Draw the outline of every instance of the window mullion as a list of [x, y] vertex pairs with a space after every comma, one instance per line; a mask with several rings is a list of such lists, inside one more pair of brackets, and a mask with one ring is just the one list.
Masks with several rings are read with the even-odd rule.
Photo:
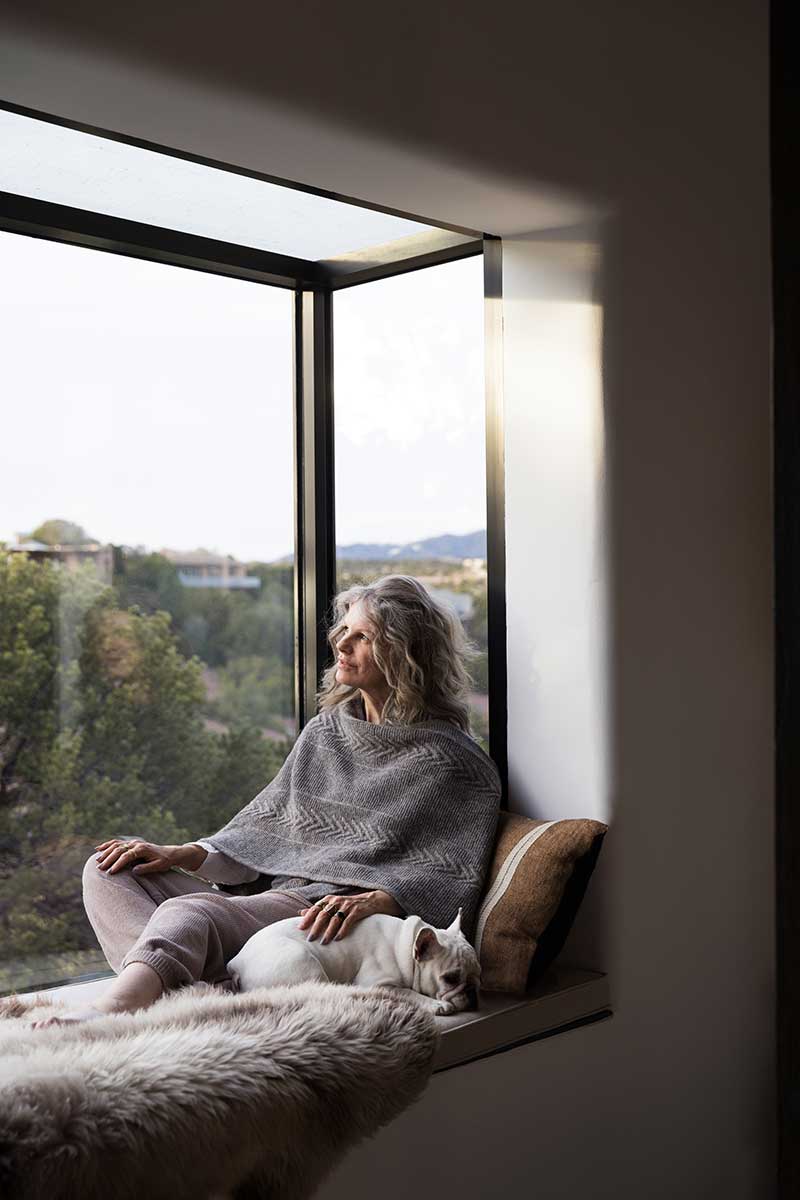
[[295, 327], [296, 406], [295, 410], [296, 454], [296, 685], [298, 728], [302, 727], [316, 712], [316, 696], [321, 674], [328, 662], [326, 627], [331, 601], [335, 592], [335, 532], [334, 499], [332, 296], [329, 288], [298, 291]]

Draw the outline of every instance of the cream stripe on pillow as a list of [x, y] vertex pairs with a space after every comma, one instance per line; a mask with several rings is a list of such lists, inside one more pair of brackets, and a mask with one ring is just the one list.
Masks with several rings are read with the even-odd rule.
[[514, 873], [529, 847], [548, 829], [559, 822], [554, 820], [542, 823], [521, 838], [516, 844], [500, 868], [497, 878], [485, 898], [479, 911], [474, 946], [477, 954], [480, 955], [481, 943], [486, 923], [493, 910], [502, 898], [513, 880]]

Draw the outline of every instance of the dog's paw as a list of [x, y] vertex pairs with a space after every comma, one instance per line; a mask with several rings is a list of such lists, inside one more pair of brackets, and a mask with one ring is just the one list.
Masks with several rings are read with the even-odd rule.
[[441, 1003], [435, 1010], [434, 1016], [448, 1016], [453, 1015], [457, 1011], [454, 1005], [450, 1003]]

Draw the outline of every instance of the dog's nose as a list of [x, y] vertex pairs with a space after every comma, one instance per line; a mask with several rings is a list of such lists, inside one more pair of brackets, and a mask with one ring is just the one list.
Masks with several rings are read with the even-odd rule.
[[467, 1001], [467, 1006], [469, 1010], [476, 1010], [478, 1007], [478, 989], [474, 986], [468, 986], [464, 992], [465, 997]]

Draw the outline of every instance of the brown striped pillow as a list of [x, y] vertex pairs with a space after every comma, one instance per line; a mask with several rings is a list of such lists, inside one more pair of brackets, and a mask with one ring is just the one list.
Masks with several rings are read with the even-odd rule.
[[[494, 855], [476, 925], [475, 946], [481, 965], [481, 989], [488, 991], [501, 991], [522, 994], [526, 991], [531, 967], [539, 942], [557, 912], [579, 859], [593, 866], [607, 825], [592, 819], [532, 820], [519, 814], [501, 812]], [[586, 871], [578, 901], [589, 879]]]

